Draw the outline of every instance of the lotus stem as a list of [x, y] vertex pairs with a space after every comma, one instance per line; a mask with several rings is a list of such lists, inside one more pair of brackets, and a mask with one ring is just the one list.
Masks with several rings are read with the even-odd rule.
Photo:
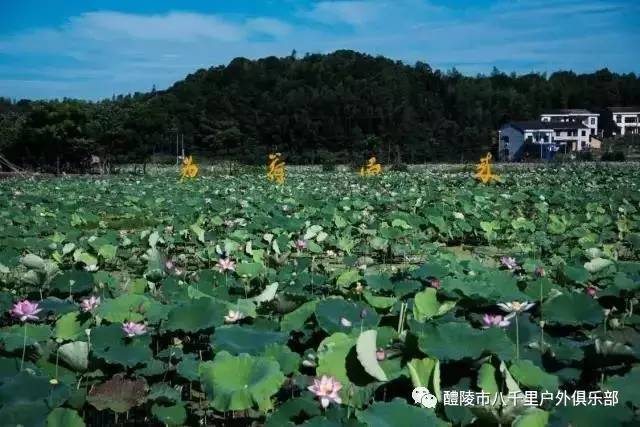
[[519, 328], [518, 315], [517, 313], [515, 317], [516, 329], [516, 360], [519, 360], [520, 356], [519, 347]]
[[21, 361], [20, 370], [21, 372], [23, 369], [23, 368], [26, 352], [27, 331], [27, 324], [25, 321], [24, 326], [24, 332], [23, 345]]

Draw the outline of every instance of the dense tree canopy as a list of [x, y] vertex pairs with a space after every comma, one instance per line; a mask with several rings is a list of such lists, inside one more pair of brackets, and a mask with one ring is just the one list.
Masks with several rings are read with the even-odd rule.
[[640, 105], [640, 77], [633, 74], [617, 74], [605, 69], [591, 74], [578, 74], [568, 71], [545, 74], [508, 75], [495, 69], [490, 75], [464, 76], [455, 70], [440, 72], [421, 62], [411, 66], [382, 57], [375, 57], [350, 51], [339, 51], [328, 55], [312, 54], [299, 59], [293, 55], [283, 58], [270, 57], [254, 61], [238, 58], [223, 66], [199, 70], [166, 90], [117, 97], [98, 102], [72, 100], [52, 101], [18, 101], [0, 100], [0, 150], [14, 162], [26, 166], [45, 168], [78, 169], [91, 153], [119, 162], [146, 162], [154, 154], [174, 154], [177, 133], [184, 136], [186, 151], [214, 159], [232, 159], [250, 163], [263, 162], [267, 152], [277, 150], [284, 153], [290, 163], [359, 162], [373, 152], [385, 163], [468, 160], [491, 148], [496, 140], [496, 129], [507, 120], [531, 119], [545, 109], [586, 108], [603, 112], [608, 105]]

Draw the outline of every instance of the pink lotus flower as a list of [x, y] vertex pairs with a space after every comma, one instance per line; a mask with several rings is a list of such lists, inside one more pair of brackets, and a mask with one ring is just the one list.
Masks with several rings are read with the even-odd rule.
[[91, 296], [91, 297], [83, 299], [81, 302], [81, 308], [83, 312], [89, 312], [96, 308], [99, 304], [100, 306], [101, 301], [100, 297]]
[[435, 278], [430, 280], [430, 286], [436, 289], [440, 289], [441, 287], [441, 283], [439, 279]]
[[534, 274], [538, 277], [544, 277], [545, 275], [545, 271], [543, 267], [541, 266], [537, 266], [535, 269]]
[[596, 297], [597, 293], [597, 288], [593, 286], [587, 286], [589, 287], [585, 288], [585, 293], [590, 296], [592, 297]]
[[28, 320], [39, 320], [39, 318], [35, 315], [42, 311], [39, 307], [38, 303], [32, 303], [27, 300], [23, 300], [14, 304], [10, 312], [12, 316], [20, 319], [20, 321], [24, 322]]
[[306, 248], [307, 247], [307, 243], [306, 241], [302, 239], [298, 239], [294, 244], [295, 248], [298, 250], [302, 250]]
[[175, 268], [175, 265], [173, 261], [171, 260], [167, 260], [165, 263], [165, 269], [170, 272], [171, 271]]
[[498, 327], [506, 327], [510, 325], [510, 321], [506, 318], [501, 315], [495, 315], [485, 314], [482, 319], [484, 324], [483, 327], [484, 329], [497, 326]]
[[500, 259], [501, 264], [506, 267], [510, 270], [512, 271], [518, 268], [518, 265], [515, 259], [516, 258], [504, 256]]
[[380, 349], [376, 351], [376, 358], [378, 361], [382, 361], [386, 359], [386, 352], [382, 349]]
[[320, 379], [316, 378], [314, 380], [313, 385], [309, 386], [308, 390], [312, 392], [320, 400], [322, 408], [327, 408], [332, 401], [338, 404], [343, 403], [338, 393], [342, 389], [342, 384], [337, 379], [323, 375]]
[[123, 332], [129, 337], [133, 337], [145, 334], [146, 332], [146, 325], [142, 323], [130, 322], [124, 322], [122, 328]]
[[220, 258], [217, 263], [216, 266], [219, 272], [223, 273], [227, 271], [235, 271], [235, 262], [233, 261], [229, 258]]

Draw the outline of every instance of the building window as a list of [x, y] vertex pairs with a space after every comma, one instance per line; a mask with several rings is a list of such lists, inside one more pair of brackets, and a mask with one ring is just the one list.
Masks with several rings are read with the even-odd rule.
[[582, 132], [581, 130], [582, 136], [586, 136], [587, 135], [586, 130], [582, 130]]
[[595, 117], [591, 117], [590, 119], [590, 123], [591, 125], [595, 125], [596, 121]]
[[617, 123], [621, 122], [620, 121], [620, 117], [618, 115], [614, 115], [614, 121]]

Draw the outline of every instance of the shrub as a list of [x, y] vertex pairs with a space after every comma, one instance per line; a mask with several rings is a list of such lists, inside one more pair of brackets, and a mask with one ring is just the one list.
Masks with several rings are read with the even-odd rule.
[[601, 160], [604, 161], [623, 161], [625, 160], [625, 156], [623, 152], [619, 151], [614, 151], [616, 152], [607, 152], [602, 155]]

